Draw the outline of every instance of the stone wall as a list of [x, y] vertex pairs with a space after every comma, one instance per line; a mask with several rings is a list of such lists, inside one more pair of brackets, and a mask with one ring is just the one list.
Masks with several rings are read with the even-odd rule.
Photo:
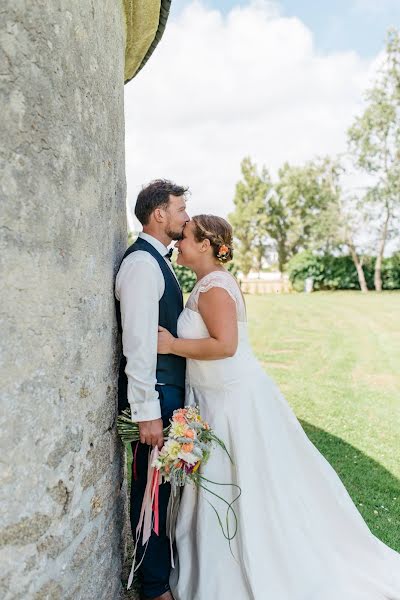
[[118, 261], [126, 245], [123, 96], [125, 30], [121, 2], [113, 0], [2, 0], [1, 66], [0, 70], [3, 138], [1, 142], [1, 275], [5, 293], [1, 308], [1, 378], [2, 382], [1, 453], [0, 597], [4, 600], [79, 599], [111, 600], [120, 597], [121, 529], [123, 520], [122, 455], [115, 429], [116, 360], [113, 280]]

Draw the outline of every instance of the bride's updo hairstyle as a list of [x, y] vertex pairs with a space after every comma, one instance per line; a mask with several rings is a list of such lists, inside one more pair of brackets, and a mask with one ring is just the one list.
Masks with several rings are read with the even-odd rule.
[[201, 242], [206, 239], [209, 240], [214, 253], [215, 258], [222, 263], [226, 263], [233, 259], [232, 227], [226, 220], [218, 216], [201, 214], [191, 218], [194, 225], [194, 235], [197, 242]]

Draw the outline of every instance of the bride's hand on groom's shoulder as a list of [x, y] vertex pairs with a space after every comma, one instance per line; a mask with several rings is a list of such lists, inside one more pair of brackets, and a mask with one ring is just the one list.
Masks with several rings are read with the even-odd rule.
[[175, 339], [173, 335], [166, 329], [160, 326], [158, 328], [158, 351], [157, 349], [158, 354], [168, 354], [172, 353], [172, 344]]

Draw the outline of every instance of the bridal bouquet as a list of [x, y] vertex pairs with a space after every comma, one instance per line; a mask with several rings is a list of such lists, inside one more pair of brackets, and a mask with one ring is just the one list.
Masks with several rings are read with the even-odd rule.
[[[237, 531], [237, 519], [232, 505], [239, 497], [241, 492], [239, 487], [235, 484], [223, 484], [209, 480], [199, 472], [199, 467], [207, 463], [214, 445], [219, 446], [228, 456], [232, 460], [224, 443], [201, 417], [198, 407], [186, 407], [174, 411], [170, 425], [164, 429], [165, 444], [160, 451], [157, 446], [150, 452], [147, 483], [139, 522], [136, 532], [135, 551], [141, 535], [143, 545], [147, 544], [153, 529], [157, 535], [159, 531], [158, 488], [163, 481], [171, 482], [171, 493], [167, 513], [167, 530], [170, 538], [172, 567], [174, 565], [172, 547], [179, 504], [179, 497], [178, 489], [189, 482], [218, 498], [227, 505], [226, 524], [226, 530], [216, 508], [212, 504], [223, 533], [230, 544]], [[138, 424], [132, 422], [129, 409], [118, 416], [117, 424], [119, 434], [123, 442], [136, 442], [140, 440]], [[210, 489], [210, 485], [228, 485], [237, 489], [238, 493], [231, 503]], [[128, 590], [132, 581], [134, 572], [140, 565], [135, 566], [135, 557], [128, 583]], [[229, 515], [232, 515], [234, 522], [233, 531], [229, 527]]]
[[[163, 479], [178, 487], [182, 486], [189, 480], [198, 480], [195, 475], [201, 464], [206, 464], [210, 455], [211, 447], [213, 443], [218, 445], [230, 456], [223, 441], [217, 437], [208, 424], [201, 418], [198, 407], [187, 407], [174, 411], [170, 425], [163, 430], [166, 441], [161, 451], [154, 453], [152, 465], [156, 469]], [[118, 430], [121, 438], [124, 442], [139, 441], [139, 429], [138, 424], [131, 421], [129, 410], [125, 410], [118, 418]]]

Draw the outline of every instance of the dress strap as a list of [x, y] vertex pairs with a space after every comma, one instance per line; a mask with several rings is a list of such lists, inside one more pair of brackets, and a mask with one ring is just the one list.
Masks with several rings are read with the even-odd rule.
[[246, 313], [244, 300], [237, 280], [227, 271], [213, 271], [197, 282], [189, 298], [186, 306], [190, 309], [198, 312], [198, 302], [200, 293], [205, 293], [215, 287], [219, 287], [225, 290], [234, 301], [236, 305], [237, 311], [238, 321], [246, 321]]

